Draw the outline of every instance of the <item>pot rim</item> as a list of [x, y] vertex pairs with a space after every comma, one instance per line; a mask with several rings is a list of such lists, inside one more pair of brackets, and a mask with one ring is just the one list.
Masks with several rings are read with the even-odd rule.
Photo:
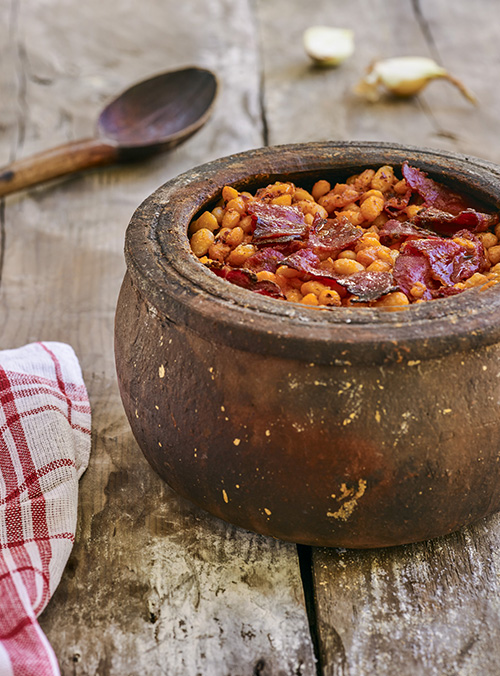
[[460, 154], [387, 142], [348, 142], [316, 142], [263, 147], [224, 157], [196, 167], [167, 182], [146, 198], [133, 215], [126, 232], [125, 255], [129, 276], [151, 311], [160, 314], [166, 322], [182, 323], [210, 341], [211, 337], [224, 335], [224, 341], [233, 347], [253, 352], [261, 352], [318, 363], [345, 365], [362, 362], [383, 363], [436, 358], [450, 352], [462, 351], [492, 344], [500, 340], [500, 284], [482, 292], [472, 289], [448, 298], [411, 305], [397, 312], [376, 308], [336, 308], [320, 310], [265, 297], [234, 285], [218, 277], [200, 263], [190, 249], [187, 231], [190, 222], [200, 209], [216, 199], [225, 184], [241, 189], [262, 186], [286, 176], [295, 180], [314, 180], [333, 172], [346, 176], [364, 168], [390, 164], [398, 168], [406, 160], [454, 188], [472, 193], [500, 211], [500, 167], [484, 160]]

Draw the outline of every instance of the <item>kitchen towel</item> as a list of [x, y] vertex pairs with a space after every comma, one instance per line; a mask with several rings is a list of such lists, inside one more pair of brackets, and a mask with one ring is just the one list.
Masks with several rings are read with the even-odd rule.
[[87, 467], [90, 450], [90, 406], [77, 357], [69, 345], [53, 342], [38, 342], [17, 349], [0, 351], [0, 676], [55, 676], [61, 673], [53, 650], [36, 619], [47, 604], [60, 580], [74, 542], [77, 514], [78, 480]]

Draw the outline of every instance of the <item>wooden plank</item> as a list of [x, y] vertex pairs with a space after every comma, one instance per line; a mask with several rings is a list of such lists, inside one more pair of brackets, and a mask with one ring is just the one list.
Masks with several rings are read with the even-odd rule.
[[[481, 3], [481, 11], [464, 1], [420, 0], [335, 3], [320, 0], [312, 5], [303, 0], [294, 3], [292, 10], [286, 0], [258, 3], [263, 50], [265, 111], [270, 144], [328, 139], [390, 141], [462, 152], [500, 162], [497, 113], [500, 93], [494, 85], [497, 65], [496, 47], [500, 37], [500, 7], [492, 0]], [[325, 676], [357, 676], [368, 674], [427, 676], [448, 675], [498, 674], [500, 601], [498, 590], [500, 521], [496, 515], [458, 533], [435, 541], [387, 550], [363, 551], [328, 549], [303, 550], [305, 560], [309, 555], [312, 568], [310, 596], [314, 607], [319, 653], [319, 672]], [[481, 103], [475, 108], [447, 82], [432, 82], [420, 96], [410, 100], [381, 99], [376, 105], [357, 98], [351, 90], [373, 59], [405, 54], [435, 57], [474, 91]], [[302, 48], [301, 36], [306, 27], [317, 24], [354, 28], [357, 48], [354, 56], [337, 69], [320, 70], [310, 67]]]
[[[360, 140], [389, 141], [466, 152], [497, 161], [492, 141], [498, 93], [489, 83], [494, 82], [496, 63], [493, 53], [498, 28], [495, 21], [489, 22], [488, 17], [499, 13], [493, 0], [484, 1], [485, 11], [474, 13], [468, 3], [426, 3], [423, 9], [434, 8], [428, 19], [419, 20], [422, 13], [415, 12], [419, 0], [395, 2], [359, 0], [356, 4], [331, 2], [320, 0], [312, 5], [305, 0], [294, 2], [293, 9], [283, 0], [270, 3], [260, 0], [259, 7], [264, 74], [264, 99], [270, 144], [323, 140]], [[432, 81], [420, 96], [405, 100], [384, 97], [374, 105], [354, 94], [354, 87], [373, 60], [402, 55], [439, 57], [452, 74], [464, 81], [479, 97], [480, 105], [475, 108], [447, 81]], [[302, 32], [311, 25], [330, 25], [354, 29], [356, 49], [354, 55], [337, 68], [317, 68], [312, 66], [302, 47]], [[435, 20], [439, 26], [440, 32], [433, 25]], [[429, 31], [437, 36], [429, 39]]]
[[444, 67], [465, 82], [477, 96], [478, 106], [471, 106], [461, 99], [457, 91], [445, 83], [436, 82], [429, 86], [425, 101], [428, 112], [432, 117], [440, 135], [436, 146], [500, 163], [500, 144], [498, 140], [498, 119], [495, 112], [500, 104], [500, 92], [494, 84], [498, 74], [498, 53], [496, 48], [500, 35], [500, 6], [493, 0], [483, 0], [479, 11], [475, 11], [467, 2], [449, 3], [444, 1], [414, 0], [419, 10], [420, 24], [428, 35], [428, 42]]
[[[350, 3], [336, 3], [320, 0], [312, 6], [305, 0], [295, 1], [293, 13], [285, 0], [278, 0], [270, 4], [261, 0], [259, 6], [264, 72], [264, 97], [270, 144], [323, 140], [381, 140], [410, 143], [413, 129], [418, 128], [419, 134], [429, 139], [433, 132], [433, 126], [416, 100], [392, 101], [384, 99], [376, 104], [366, 102], [353, 92], [355, 86], [373, 60], [396, 55], [427, 52], [426, 43], [412, 14], [409, 0], [398, 2], [359, 0], [355, 6]], [[305, 54], [302, 43], [302, 32], [311, 25], [327, 25], [353, 29], [355, 36], [355, 54], [337, 68], [316, 68]]]
[[1, 206], [3, 257], [0, 309], [2, 315], [1, 348], [12, 347], [34, 340], [60, 340], [72, 344], [80, 358], [93, 409], [93, 444], [90, 467], [81, 482], [77, 540], [62, 582], [40, 621], [59, 658], [63, 674], [83, 675], [172, 674], [314, 674], [315, 669], [295, 547], [230, 527], [178, 498], [150, 469], [133, 440], [118, 396], [113, 357], [113, 324], [115, 304], [124, 269], [122, 249], [125, 229], [135, 207], [156, 187], [179, 172], [218, 156], [262, 144], [255, 24], [251, 4], [245, 0], [209, 0], [193, 9], [191, 3], [145, 0], [140, 3], [63, 0], [0, 0], [1, 92], [0, 160], [4, 162], [71, 139], [90, 135], [101, 104], [133, 81], [167, 69], [193, 64], [214, 68], [223, 83], [214, 118], [198, 135], [173, 152], [138, 165], [91, 172], [8, 198]]
[[313, 551], [314, 580], [320, 643], [320, 661], [323, 674], [330, 676], [355, 676], [362, 674], [429, 676], [470, 676], [477, 674], [492, 676], [498, 674], [500, 634], [500, 560], [498, 556], [500, 540], [500, 518], [496, 515], [450, 536], [423, 543], [390, 549], [367, 551], [320, 549]]

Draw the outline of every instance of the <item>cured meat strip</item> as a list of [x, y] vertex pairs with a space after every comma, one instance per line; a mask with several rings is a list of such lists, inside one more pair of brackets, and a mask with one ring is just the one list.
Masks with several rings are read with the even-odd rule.
[[312, 249], [315, 253], [331, 256], [335, 256], [343, 250], [348, 248], [352, 248], [364, 233], [364, 229], [354, 225], [345, 217], [340, 217], [333, 219], [327, 219], [315, 218], [308, 232], [307, 239], [307, 246]]
[[265, 239], [301, 237], [305, 233], [306, 227], [304, 215], [298, 208], [291, 206], [277, 205], [260, 202], [251, 202], [248, 207], [248, 213], [255, 217], [256, 223], [252, 239], [256, 242]]
[[478, 233], [487, 231], [498, 222], [498, 216], [475, 211], [474, 209], [469, 208], [462, 211], [456, 215], [443, 211], [434, 207], [428, 207], [419, 211], [414, 217], [414, 224], [422, 228], [430, 229], [439, 234], [448, 235], [452, 235], [464, 228], [472, 232]]
[[320, 261], [319, 257], [308, 249], [303, 249], [284, 259], [283, 264], [310, 275], [331, 280], [357, 297], [352, 302], [366, 302], [374, 300], [397, 289], [395, 281], [391, 273], [387, 272], [361, 272], [350, 275], [340, 275], [331, 268], [331, 261]]
[[432, 206], [443, 211], [456, 215], [472, 206], [464, 196], [459, 194], [442, 184], [437, 183], [424, 172], [416, 168], [409, 165], [406, 161], [402, 166], [402, 172], [405, 179], [409, 186], [422, 197], [426, 205]]
[[259, 294], [275, 298], [284, 298], [283, 294], [279, 286], [275, 282], [268, 280], [259, 280], [255, 272], [244, 268], [232, 268], [222, 265], [214, 265], [209, 268], [218, 276], [236, 285]]
[[398, 242], [402, 242], [410, 238], [420, 238], [435, 237], [435, 233], [420, 227], [414, 223], [407, 221], [402, 222], [395, 219], [389, 219], [379, 231], [380, 242], [385, 245], [390, 245]]

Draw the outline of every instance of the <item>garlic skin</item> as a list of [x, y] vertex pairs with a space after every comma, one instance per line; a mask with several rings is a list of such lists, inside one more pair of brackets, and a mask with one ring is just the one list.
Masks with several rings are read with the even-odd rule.
[[418, 57], [404, 56], [376, 61], [370, 66], [366, 75], [357, 85], [356, 92], [372, 101], [380, 100], [381, 88], [396, 96], [406, 97], [418, 94], [432, 79], [445, 79], [455, 85], [467, 99], [473, 103], [477, 103], [475, 96], [467, 89], [463, 83], [449, 74], [447, 70], [438, 65], [435, 61], [427, 57]]
[[303, 44], [306, 52], [316, 65], [325, 66], [338, 66], [353, 54], [354, 50], [354, 33], [351, 29], [338, 28], [323, 26], [314, 26], [307, 29], [303, 35]]

